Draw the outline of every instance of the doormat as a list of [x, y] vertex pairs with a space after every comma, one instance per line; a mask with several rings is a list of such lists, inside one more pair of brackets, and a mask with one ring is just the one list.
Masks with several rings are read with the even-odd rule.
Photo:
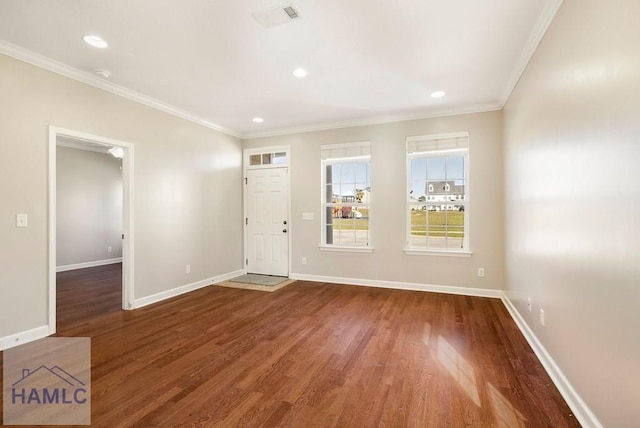
[[[241, 289], [257, 291], [274, 292], [296, 281], [285, 277], [275, 277], [263, 275], [248, 274], [218, 283], [218, 286]], [[261, 281], [263, 284], [269, 278], [271, 278], [270, 283], [278, 282], [274, 285], [264, 285], [255, 282], [251, 283], [245, 282], [251, 279], [246, 277], [258, 277], [258, 279], [254, 278], [254, 281]]]
[[283, 282], [288, 280], [290, 278], [278, 276], [263, 275], [253, 274], [247, 274], [228, 280], [231, 282], [249, 284], [267, 286], [275, 286]]

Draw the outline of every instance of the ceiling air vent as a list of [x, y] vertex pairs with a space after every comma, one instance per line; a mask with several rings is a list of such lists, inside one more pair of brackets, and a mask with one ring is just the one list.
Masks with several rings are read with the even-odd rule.
[[263, 27], [267, 28], [287, 23], [292, 21], [301, 17], [299, 12], [296, 7], [291, 4], [279, 7], [252, 13], [253, 18], [260, 23]]
[[299, 17], [297, 12], [294, 8], [293, 6], [288, 6], [282, 9], [286, 12], [290, 19], [295, 19]]

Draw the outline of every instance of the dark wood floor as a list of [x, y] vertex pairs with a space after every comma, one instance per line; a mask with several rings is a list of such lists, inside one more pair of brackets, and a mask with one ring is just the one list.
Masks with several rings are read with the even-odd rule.
[[337, 285], [299, 281], [273, 293], [218, 287], [210, 287], [135, 311], [120, 311], [120, 265], [58, 274], [58, 336], [88, 336], [92, 338], [92, 416], [94, 426], [163, 426], [404, 427], [563, 427], [579, 425], [509, 315], [500, 300], [429, 293]]

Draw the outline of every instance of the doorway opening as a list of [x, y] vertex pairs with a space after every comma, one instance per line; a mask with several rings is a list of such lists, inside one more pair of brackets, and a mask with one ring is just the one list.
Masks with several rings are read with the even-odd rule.
[[[58, 296], [68, 296], [64, 303], [65, 322], [81, 316], [84, 312], [94, 310], [113, 310], [118, 306], [126, 310], [133, 309], [133, 164], [134, 144], [60, 128], [49, 127], [49, 272], [48, 309], [49, 335], [57, 332]], [[89, 309], [81, 306], [94, 298], [101, 300], [102, 305], [96, 304], [95, 308]], [[61, 280], [59, 290], [57, 279]]]

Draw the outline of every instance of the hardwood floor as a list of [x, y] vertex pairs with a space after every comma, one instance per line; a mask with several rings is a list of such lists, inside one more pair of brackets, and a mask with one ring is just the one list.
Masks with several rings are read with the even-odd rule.
[[92, 419], [94, 426], [109, 427], [129, 426], [312, 427], [525, 427], [559, 427], [580, 426], [499, 300], [492, 299], [298, 281], [276, 292], [270, 293], [212, 286], [135, 311], [120, 311], [119, 265], [60, 274], [58, 278], [58, 336], [87, 336], [92, 338]]
[[64, 335], [65, 330], [86, 322], [92, 322], [95, 318], [112, 313], [120, 313], [122, 309], [122, 263], [57, 273], [57, 329], [58, 335]]

